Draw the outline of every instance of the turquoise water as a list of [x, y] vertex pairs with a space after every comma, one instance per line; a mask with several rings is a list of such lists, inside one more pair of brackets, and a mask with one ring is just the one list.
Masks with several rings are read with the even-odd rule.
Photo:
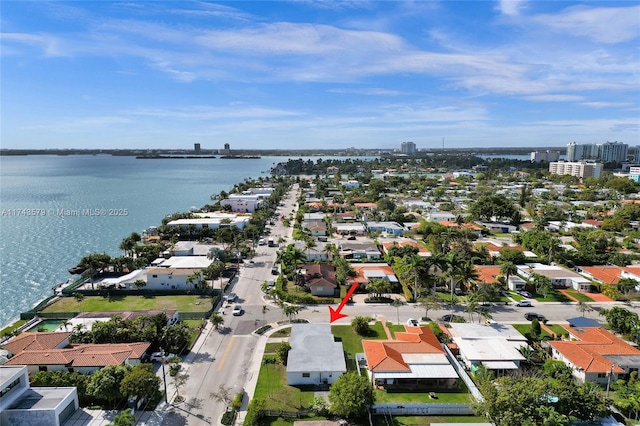
[[[32, 327], [28, 330], [26, 331], [37, 331], [41, 328], [45, 331], [49, 332], [52, 331], [56, 330], [62, 323], [62, 321], [58, 320], [43, 320]], [[71, 331], [71, 329], [68, 330]]]
[[[118, 248], [122, 239], [134, 231], [140, 232], [150, 226], [159, 225], [162, 218], [171, 213], [188, 210], [192, 206], [200, 207], [210, 202], [210, 195], [228, 189], [244, 179], [270, 175], [262, 172], [269, 170], [273, 163], [286, 160], [282, 157], [264, 157], [260, 159], [198, 159], [139, 160], [132, 157], [97, 156], [40, 156], [0, 157], [0, 325], [6, 324], [40, 300], [52, 294], [51, 287], [72, 277], [66, 270], [75, 265], [81, 257], [94, 252], [105, 252], [111, 255], [122, 255]], [[79, 209], [113, 209], [119, 216], [62, 216], [58, 210], [75, 211]], [[34, 215], [25, 215], [29, 211]]]

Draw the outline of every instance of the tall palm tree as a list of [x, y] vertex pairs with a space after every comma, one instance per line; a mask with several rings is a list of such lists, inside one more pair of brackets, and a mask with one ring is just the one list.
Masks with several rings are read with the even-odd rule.
[[306, 258], [309, 259], [310, 257], [310, 249], [317, 247], [317, 245], [315, 241], [310, 237], [306, 238], [305, 237], [304, 246], [304, 247], [307, 253]]
[[510, 261], [506, 261], [506, 262], [501, 263], [500, 269], [500, 273], [504, 275], [505, 277], [505, 281], [508, 289], [510, 275], [511, 276], [517, 274], [518, 269], [516, 265]]

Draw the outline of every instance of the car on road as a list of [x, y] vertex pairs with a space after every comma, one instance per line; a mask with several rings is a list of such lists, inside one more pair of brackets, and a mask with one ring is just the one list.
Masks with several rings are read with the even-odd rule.
[[237, 299], [237, 295], [234, 293], [229, 293], [226, 297], [227, 302], [233, 302]]
[[446, 314], [440, 318], [441, 321], [446, 322], [465, 322], [464, 318], [462, 316], [451, 314]]
[[419, 326], [419, 324], [418, 320], [411, 318], [407, 320], [407, 325], [412, 326]]
[[[162, 362], [162, 352], [155, 352], [151, 354], [150, 359], [151, 362]], [[176, 355], [169, 353], [165, 353], [164, 356], [165, 362], [170, 358]]]
[[532, 305], [530, 301], [526, 300], [522, 300], [518, 302], [517, 302], [515, 306], [520, 307], [532, 307]]
[[543, 321], [547, 318], [544, 315], [535, 313], [527, 312], [524, 316], [526, 320], [531, 321], [535, 319], [539, 321]]
[[267, 244], [267, 243], [266, 239], [262, 238], [258, 240], [258, 245], [262, 246]]
[[276, 267], [272, 267], [271, 272], [272, 275], [278, 275], [279, 273], [278, 268]]
[[237, 316], [241, 316], [244, 311], [241, 305], [237, 304], [233, 307], [232, 314], [232, 315]]

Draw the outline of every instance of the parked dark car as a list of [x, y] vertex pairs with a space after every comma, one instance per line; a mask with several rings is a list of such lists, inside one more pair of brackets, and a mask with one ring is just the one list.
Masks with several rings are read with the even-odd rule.
[[547, 318], [544, 315], [535, 313], [527, 312], [529, 313], [524, 314], [525, 319], [529, 321], [531, 321], [535, 319], [539, 321], [543, 321]]
[[464, 318], [462, 316], [451, 314], [446, 314], [440, 318], [441, 321], [446, 322], [465, 322]]

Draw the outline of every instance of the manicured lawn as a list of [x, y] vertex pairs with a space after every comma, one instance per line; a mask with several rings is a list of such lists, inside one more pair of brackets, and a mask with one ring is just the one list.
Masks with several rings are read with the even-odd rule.
[[98, 296], [89, 296], [78, 302], [74, 297], [66, 297], [57, 301], [42, 311], [50, 313], [57, 312], [84, 312], [154, 310], [174, 309], [180, 312], [193, 312], [208, 311], [211, 307], [211, 299], [202, 297], [195, 295], [170, 295], [165, 296], [153, 296], [149, 297], [139, 296], [114, 296], [109, 298]]
[[286, 385], [286, 367], [281, 364], [268, 363], [262, 365], [260, 371], [255, 391], [255, 398], [263, 398], [266, 402], [266, 409], [271, 410], [296, 411], [296, 410], [310, 407], [314, 397], [313, 387], [296, 387]]
[[546, 326], [553, 330], [557, 335], [567, 334], [568, 333], [566, 329], [563, 327], [557, 324], [547, 324]]
[[428, 392], [390, 392], [380, 389], [375, 389], [376, 401], [378, 403], [463, 403], [469, 403], [476, 402], [468, 392], [467, 387], [462, 384], [460, 389], [452, 391], [440, 391], [436, 390], [437, 399], [432, 399], [428, 396]]
[[[486, 423], [486, 418], [479, 416], [400, 416], [394, 416], [392, 426], [399, 426], [429, 425], [433, 423]], [[388, 419], [380, 416], [373, 416], [373, 426], [389, 426]]]
[[191, 349], [195, 343], [201, 332], [201, 328], [204, 324], [204, 320], [182, 320], [187, 324], [191, 330], [188, 347]]
[[525, 299], [524, 297], [514, 292], [510, 292], [510, 297], [517, 302]]
[[270, 338], [277, 338], [290, 337], [291, 331], [291, 327], [287, 327], [276, 331], [276, 332], [270, 335]]
[[[513, 326], [517, 331], [526, 336], [531, 330], [531, 325], [529, 324], [513, 324]], [[540, 338], [542, 339], [546, 336], [551, 337], [551, 336], [548, 332], [543, 329], [541, 329], [541, 334]]]
[[297, 419], [276, 418], [270, 417], [266, 417], [268, 418], [263, 418], [259, 420], [259, 426], [290, 426], [294, 424], [294, 422], [300, 421], [327, 420], [323, 417], [308, 417]]
[[547, 294], [547, 297], [543, 297], [543, 295], [535, 294], [534, 296], [537, 301], [542, 302], [570, 302], [571, 300], [563, 294], [558, 291], [559, 290], [554, 289]]
[[275, 343], [266, 343], [264, 353], [267, 354], [276, 354], [277, 352], [277, 350], [280, 345], [279, 341], [278, 343], [274, 342]]
[[0, 331], [0, 337], [3, 336], [7, 335], [26, 323], [26, 320], [19, 320], [6, 327]]
[[566, 293], [575, 298], [576, 300], [584, 302], [593, 302], [594, 300], [585, 294], [581, 292], [579, 292], [573, 289], [565, 289]]

